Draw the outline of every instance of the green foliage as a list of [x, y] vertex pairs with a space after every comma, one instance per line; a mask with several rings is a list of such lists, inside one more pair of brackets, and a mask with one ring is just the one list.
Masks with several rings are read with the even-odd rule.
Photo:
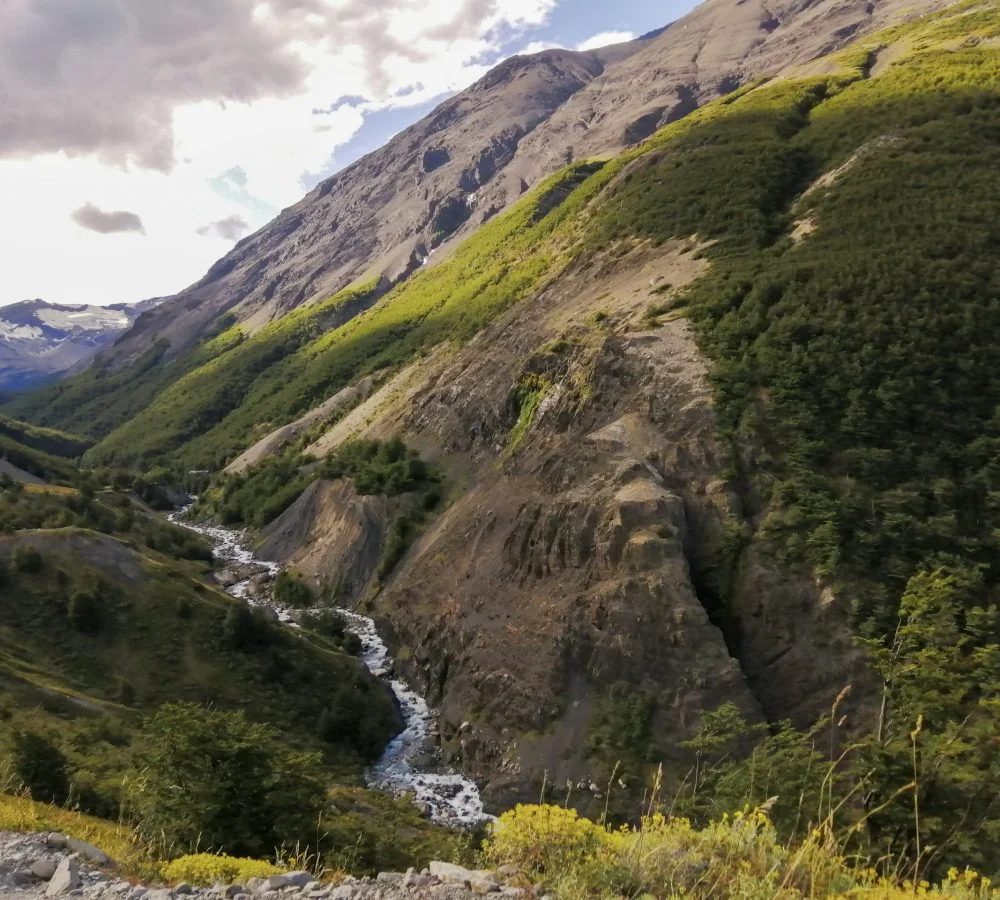
[[306, 460], [298, 454], [288, 453], [266, 458], [243, 475], [221, 476], [221, 496], [215, 496], [209, 506], [201, 505], [201, 511], [206, 513], [217, 512], [221, 523], [225, 525], [245, 525], [258, 528], [266, 526], [288, 508], [316, 477], [316, 472], [304, 470]]
[[529, 432], [539, 405], [551, 386], [550, 382], [542, 375], [531, 373], [524, 376], [514, 388], [508, 400], [508, 407], [512, 412], [515, 423], [510, 432], [507, 443], [506, 452], [511, 455], [517, 450]]
[[81, 589], [76, 591], [70, 596], [67, 606], [67, 614], [70, 622], [77, 630], [90, 634], [95, 634], [101, 630], [102, 622], [102, 605], [100, 597], [96, 589]]
[[150, 840], [190, 851], [200, 847], [224, 850], [234, 855], [267, 856], [284, 842], [310, 842], [325, 795], [319, 755], [290, 750], [273, 727], [249, 721], [242, 711], [223, 712], [189, 704], [165, 704], [146, 723], [136, 746], [138, 786], [131, 801], [139, 830]]
[[358, 494], [393, 496], [421, 489], [437, 478], [415, 451], [407, 448], [401, 438], [397, 437], [385, 442], [374, 440], [358, 440], [347, 442], [331, 454], [324, 463], [322, 470], [324, 476], [331, 479], [350, 477], [353, 481]]
[[655, 813], [642, 816], [639, 826], [612, 831], [558, 807], [520, 805], [500, 816], [484, 846], [484, 858], [492, 866], [512, 865], [559, 900], [618, 897], [685, 897], [702, 900], [724, 897], [797, 900], [843, 897], [900, 900], [917, 895], [959, 898], [963, 900], [994, 900], [1000, 893], [974, 871], [953, 868], [939, 884], [905, 880], [890, 858], [883, 861], [885, 876], [844, 853], [833, 834], [818, 830], [796, 843], [783, 841], [762, 809], [741, 811], [695, 829], [688, 820]]
[[401, 513], [394, 518], [388, 532], [376, 573], [377, 577], [384, 581], [392, 572], [406, 553], [419, 531], [422, 520], [422, 516], [418, 513]]
[[291, 607], [306, 607], [312, 605], [314, 598], [311, 590], [298, 574], [285, 568], [275, 579], [273, 589], [275, 601], [281, 605]]
[[13, 751], [14, 773], [21, 785], [29, 791], [34, 798], [43, 802], [61, 804], [70, 797], [70, 789], [66, 759], [60, 751], [43, 736], [32, 732], [15, 734]]
[[619, 769], [627, 775], [643, 776], [647, 765], [656, 761], [655, 748], [652, 738], [652, 730], [656, 699], [640, 691], [630, 690], [625, 684], [618, 684], [608, 697], [598, 703], [589, 729], [587, 747], [591, 754], [605, 762], [608, 767], [619, 764]]
[[[196, 578], [201, 567], [150, 555], [145, 557], [113, 539], [89, 532], [66, 529], [32, 534], [32, 543], [44, 540], [46, 565], [40, 573], [24, 574], [10, 564], [8, 582], [0, 591], [0, 759], [14, 750], [4, 736], [22, 730], [44, 735], [66, 758], [75, 802], [88, 811], [113, 818], [119, 814], [123, 772], [138, 713], [149, 712], [164, 702], [187, 701], [212, 704], [219, 710], [242, 708], [250, 718], [279, 728], [289, 744], [315, 748], [342, 778], [359, 778], [362, 764], [376, 756], [399, 725], [389, 694], [347, 650], [340, 651], [336, 642], [276, 627], [264, 617]], [[342, 698], [346, 723], [356, 723], [322, 739], [316, 734], [319, 717], [327, 708], [338, 714]], [[18, 534], [0, 537], [0, 561], [8, 561], [23, 539]], [[364, 708], [364, 722], [357, 718], [357, 709]]]
[[274, 864], [261, 860], [243, 857], [235, 857], [223, 854], [198, 853], [178, 857], [163, 867], [162, 876], [167, 883], [174, 884], [185, 883], [198, 886], [209, 886], [217, 884], [235, 884], [246, 885], [250, 878], [266, 878], [280, 873], [282, 869]]
[[21, 545], [15, 548], [11, 556], [11, 563], [14, 569], [19, 573], [34, 574], [41, 572], [44, 567], [44, 558], [35, 548]]

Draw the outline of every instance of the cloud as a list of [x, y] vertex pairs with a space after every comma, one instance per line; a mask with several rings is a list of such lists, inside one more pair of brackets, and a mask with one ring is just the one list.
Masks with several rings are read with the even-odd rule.
[[240, 214], [233, 214], [195, 229], [200, 236], [214, 236], [229, 241], [236, 241], [249, 230], [250, 226]]
[[634, 33], [626, 31], [606, 31], [594, 35], [577, 45], [576, 50], [583, 51], [597, 49], [608, 45], [630, 41], [636, 38]]
[[92, 203], [88, 202], [71, 213], [71, 219], [81, 227], [102, 234], [107, 234], [136, 232], [144, 234], [145, 230], [140, 216], [127, 210], [103, 211]]
[[391, 95], [397, 65], [434, 64], [443, 52], [461, 44], [466, 62], [489, 47], [489, 34], [540, 23], [558, 0], [465, 0], [447, 5], [429, 0], [170, 0], [5, 0], [0, 3], [0, 157], [21, 158], [60, 152], [72, 157], [93, 155], [105, 163], [169, 171], [177, 164], [174, 112], [180, 107], [208, 102], [218, 106], [300, 96], [334, 76], [349, 84], [349, 92], [377, 99]]

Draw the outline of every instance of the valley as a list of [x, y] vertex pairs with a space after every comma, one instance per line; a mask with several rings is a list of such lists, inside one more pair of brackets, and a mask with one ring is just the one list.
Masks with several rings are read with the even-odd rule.
[[326, 897], [337, 879], [450, 861], [503, 874], [494, 892], [527, 897], [672, 897], [995, 896], [999, 834], [1000, 588], [1000, 385], [995, 351], [1000, 309], [1000, 10], [996, 2], [758, 5], [711, 0], [674, 25], [623, 45], [513, 57], [372, 154], [325, 181], [214, 265], [203, 280], [152, 308], [83, 370], [0, 405], [0, 770], [10, 811], [31, 800], [127, 824], [132, 874], [150, 883], [205, 849], [327, 875]]

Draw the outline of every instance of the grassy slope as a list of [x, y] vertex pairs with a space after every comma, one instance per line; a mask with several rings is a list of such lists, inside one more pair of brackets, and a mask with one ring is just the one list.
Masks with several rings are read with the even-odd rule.
[[90, 446], [92, 442], [62, 432], [29, 424], [0, 415], [0, 456], [24, 471], [48, 481], [73, 482], [76, 476], [76, 466], [71, 460], [81, 456]]

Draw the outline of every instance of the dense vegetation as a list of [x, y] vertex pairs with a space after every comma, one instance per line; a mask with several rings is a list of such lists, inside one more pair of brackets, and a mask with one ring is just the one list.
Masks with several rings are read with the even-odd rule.
[[[647, 143], [600, 168], [574, 166], [483, 229], [445, 262], [422, 272], [352, 321], [324, 333], [310, 311], [302, 311], [247, 339], [233, 329], [165, 367], [142, 360], [128, 373], [98, 371], [16, 402], [13, 408], [42, 422], [74, 428], [107, 395], [107, 405], [86, 432], [103, 438], [87, 457], [101, 463], [218, 467], [260, 434], [297, 416], [364, 373], [401, 367], [446, 341], [468, 339], [500, 312], [537, 291], [581, 253], [698, 235], [711, 262], [708, 274], [670, 304], [691, 319], [712, 368], [719, 422], [732, 451], [731, 481], [758, 527], [754, 538], [789, 568], [806, 570], [854, 601], [853, 623], [883, 690], [868, 721], [851, 723], [850, 743], [838, 726], [837, 707], [807, 734], [777, 722], [766, 732], [748, 725], [731, 707], [709, 713], [687, 748], [697, 758], [692, 774], [677, 773], [677, 805], [701, 825], [748, 804], [769, 806], [769, 822], [740, 820], [767, 864], [755, 875], [774, 887], [802, 891], [795, 861], [770, 833], [807, 843], [811, 827], [837, 828], [864, 857], [902, 859], [913, 873], [941, 876], [946, 859], [957, 857], [997, 872], [1000, 817], [994, 794], [1000, 736], [1000, 627], [994, 606], [1000, 582], [1000, 391], [995, 348], [1000, 327], [1000, 182], [1000, 53], [996, 2], [967, 1], [879, 36], [844, 57], [836, 74], [750, 86], [665, 128]], [[351, 476], [364, 494], [430, 489], [422, 463], [399, 446], [355, 444], [317, 466], [288, 453], [217, 487], [225, 520], [259, 526], [274, 518], [315, 476]], [[635, 696], [599, 709], [591, 750], [640, 770], [650, 764], [649, 720], [655, 699]], [[616, 868], [634, 851], [634, 835], [613, 851], [609, 870], [636, 892], [678, 885], [705, 896], [716, 881], [688, 883], [686, 871], [634, 874]], [[738, 839], [740, 829], [694, 833], [669, 824], [650, 843], [683, 850]], [[547, 385], [526, 380], [515, 392], [518, 417], [507, 447], [522, 442]], [[94, 598], [84, 589], [65, 625], [83, 633], [93, 626]], [[49, 566], [25, 552], [9, 561], [16, 579], [44, 579]], [[382, 575], [390, 571], [408, 542], [408, 519], [396, 521]], [[840, 859], [826, 856], [828, 885], [852, 883]], [[905, 51], [882, 72], [877, 57], [895, 40]], [[233, 619], [228, 632], [253, 643], [256, 626]], [[338, 710], [323, 711], [321, 733], [337, 733]], [[322, 315], [362, 296], [344, 294], [326, 301]], [[586, 871], [568, 869], [569, 884], [591, 888]], [[606, 837], [583, 828], [599, 857]], [[750, 535], [741, 530], [731, 568]], [[548, 874], [552, 861], [530, 863]]]
[[551, 806], [519, 806], [501, 816], [484, 848], [485, 859], [492, 865], [511, 865], [543, 885], [548, 895], [565, 900], [616, 897], [687, 897], [703, 900], [725, 897], [795, 900], [843, 897], [900, 900], [917, 895], [983, 900], [1000, 896], [989, 880], [973, 870], [952, 868], [937, 884], [903, 878], [888, 857], [876, 868], [863, 866], [840, 847], [836, 833], [819, 829], [802, 841], [791, 845], [781, 839], [767, 816], [767, 804], [696, 828], [685, 818], [663, 816], [654, 800], [643, 806], [639, 826], [616, 829], [578, 816], [574, 810]]
[[321, 477], [331, 479], [350, 478], [359, 494], [393, 497], [412, 492], [421, 492], [421, 505], [429, 511], [440, 500], [439, 475], [397, 436], [387, 441], [369, 440], [348, 441], [320, 463], [292, 449], [280, 454], [266, 458], [245, 472], [231, 475], [223, 473], [217, 476], [196, 505], [195, 513], [204, 516], [216, 516], [223, 525], [240, 525], [262, 529], [288, 508], [308, 486]]
[[0, 460], [5, 460], [30, 475], [43, 480], [56, 481], [66, 484], [74, 483], [79, 475], [74, 459], [82, 455], [89, 446], [91, 442], [53, 430], [25, 423], [0, 415]]

